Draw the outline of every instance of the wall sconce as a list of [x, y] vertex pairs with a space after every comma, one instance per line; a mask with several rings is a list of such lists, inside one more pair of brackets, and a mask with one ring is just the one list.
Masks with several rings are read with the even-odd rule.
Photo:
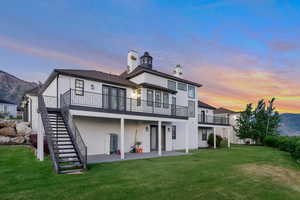
[[167, 130], [168, 130], [169, 133], [170, 131], [170, 127], [169, 126]]
[[131, 98], [136, 99], [137, 97], [137, 91], [135, 90], [134, 89], [131, 95]]
[[149, 131], [149, 127], [147, 125], [145, 129], [146, 131], [147, 133]]

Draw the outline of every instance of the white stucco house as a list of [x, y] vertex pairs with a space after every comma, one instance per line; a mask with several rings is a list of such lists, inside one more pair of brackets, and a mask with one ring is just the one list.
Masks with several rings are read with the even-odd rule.
[[8, 117], [13, 117], [13, 118], [17, 117], [17, 105], [11, 102], [5, 100], [1, 100], [0, 98], [0, 113], [2, 113]]
[[[191, 149], [196, 149], [203, 146], [202, 127], [209, 127], [208, 123], [202, 124], [199, 115], [203, 109], [198, 107], [198, 90], [202, 85], [184, 78], [181, 66], [177, 65], [170, 74], [162, 72], [152, 66], [153, 58], [146, 52], [140, 58], [137, 52], [129, 51], [127, 59], [127, 68], [122, 74], [116, 75], [94, 70], [55, 69], [43, 85], [38, 91], [27, 93], [24, 104], [27, 108], [26, 115], [33, 128], [38, 134], [38, 158], [43, 160], [43, 135], [47, 137], [50, 153], [56, 172], [63, 173], [71, 171], [75, 168], [85, 168], [88, 160], [92, 157], [118, 156], [122, 159], [126, 159], [127, 153], [135, 149], [143, 153], [154, 153], [159, 156], [167, 152], [173, 152], [177, 150], [183, 150], [187, 152]], [[225, 128], [228, 124], [222, 124]], [[213, 120], [211, 124], [217, 123]]]

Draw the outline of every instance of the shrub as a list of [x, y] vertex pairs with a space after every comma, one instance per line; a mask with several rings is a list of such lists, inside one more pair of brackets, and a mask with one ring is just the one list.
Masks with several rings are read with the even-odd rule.
[[279, 137], [277, 136], [266, 136], [263, 141], [263, 144], [267, 146], [274, 147], [278, 147], [279, 143]]
[[298, 160], [299, 158], [300, 160], [300, 140], [298, 140], [295, 144], [295, 148], [293, 152], [291, 153], [292, 157], [293, 157]]
[[279, 150], [284, 151], [288, 151], [289, 149], [289, 138], [287, 137], [279, 137], [278, 144], [278, 146]]
[[[210, 147], [213, 147], [214, 145], [214, 134], [210, 134], [208, 138], [208, 141], [207, 142]], [[221, 142], [223, 139], [221, 136], [217, 135], [216, 136], [216, 146], [219, 147], [220, 147]]]

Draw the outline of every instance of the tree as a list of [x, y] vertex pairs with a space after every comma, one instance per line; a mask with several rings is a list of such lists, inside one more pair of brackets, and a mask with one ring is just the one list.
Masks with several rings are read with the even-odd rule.
[[251, 129], [253, 121], [252, 118], [252, 112], [253, 114], [252, 108], [252, 104], [248, 104], [246, 107], [245, 111], [241, 112], [240, 116], [237, 120], [237, 124], [236, 127], [234, 127], [235, 132], [237, 132], [237, 136], [241, 139], [250, 138], [252, 138], [252, 133]]
[[252, 112], [252, 108], [251, 104], [248, 104], [245, 111], [242, 112], [240, 117], [237, 121], [237, 128], [235, 128], [237, 135], [240, 139], [251, 138], [257, 142], [255, 143], [262, 142], [264, 138], [268, 135], [279, 135], [277, 130], [279, 126], [280, 120], [279, 114], [276, 110], [274, 106], [275, 97], [268, 102], [267, 108], [265, 102], [263, 99], [259, 101], [255, 109]]

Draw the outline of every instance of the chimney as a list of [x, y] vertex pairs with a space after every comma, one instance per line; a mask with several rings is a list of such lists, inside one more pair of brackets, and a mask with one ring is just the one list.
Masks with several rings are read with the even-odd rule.
[[129, 73], [131, 72], [138, 66], [139, 62], [138, 63], [139, 59], [138, 61], [139, 55], [138, 57], [138, 52], [131, 50], [128, 52], [127, 65], [127, 72]]
[[182, 68], [179, 64], [177, 65], [176, 65], [175, 69], [173, 71], [173, 75], [179, 78], [182, 78], [183, 75]]

